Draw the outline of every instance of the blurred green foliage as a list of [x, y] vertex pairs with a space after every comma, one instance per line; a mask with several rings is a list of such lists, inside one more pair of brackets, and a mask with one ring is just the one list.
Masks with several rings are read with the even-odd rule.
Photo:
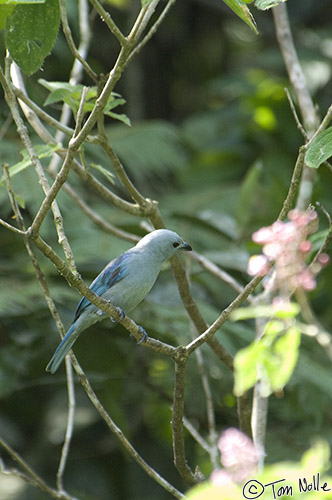
[[[270, 13], [253, 11], [261, 35], [257, 36], [219, 1], [177, 3], [158, 32], [126, 71], [116, 90], [126, 99], [125, 111], [133, 123], [131, 129], [109, 118], [107, 134], [129, 174], [144, 195], [157, 200], [168, 227], [177, 231], [198, 251], [235, 276], [243, 285], [249, 280], [245, 272], [248, 257], [254, 250], [250, 233], [276, 219], [286, 194], [298, 149], [302, 142], [283, 89], [289, 86], [275, 37]], [[19, 238], [0, 226], [0, 399], [0, 432], [45, 479], [53, 485], [66, 422], [66, 386], [63, 368], [53, 377], [43, 371], [58, 341], [56, 330], [34, 276], [34, 271]], [[104, 405], [144, 458], [180, 490], [184, 487], [172, 463], [170, 428], [172, 387], [175, 379], [171, 362], [137, 345], [120, 326], [110, 331], [106, 321], [82, 335], [74, 350]], [[271, 397], [267, 433], [267, 462], [300, 458], [314, 435], [324, 437], [332, 445], [332, 369], [325, 352], [311, 337], [302, 339], [298, 365], [284, 392]], [[83, 500], [160, 500], [170, 498], [132, 463], [91, 406], [78, 383], [76, 422], [64, 487]], [[331, 10], [328, 0], [288, 1], [295, 40], [313, 95], [323, 115], [331, 99]], [[107, 262], [130, 246], [94, 226], [63, 192], [58, 199], [80, 274], [89, 284]], [[192, 330], [179, 298], [170, 268], [166, 267], [151, 293], [132, 315], [151, 335], [176, 345], [190, 340]], [[202, 350], [213, 392], [218, 430], [237, 425], [232, 376], [205, 345]], [[185, 260], [190, 271], [192, 291], [207, 322], [212, 322], [236, 293], [196, 264]], [[63, 81], [73, 61], [60, 33], [53, 52], [45, 61], [43, 69], [26, 81], [29, 93], [41, 106], [48, 95], [37, 81], [41, 76], [48, 81]], [[202, 434], [207, 434], [206, 407], [195, 358], [189, 361], [184, 412]], [[38, 256], [65, 326], [69, 325], [79, 298], [45, 258]], [[94, 192], [87, 190], [72, 173], [70, 179], [85, 201], [114, 225], [137, 234], [144, 234], [138, 220], [105, 203]], [[12, 179], [15, 193], [24, 200], [24, 218], [28, 226], [44, 197], [31, 166]], [[88, 59], [95, 71], [106, 72], [116, 55], [116, 45], [99, 19], [95, 19], [93, 40]], [[0, 103], [0, 161], [13, 165], [21, 161], [20, 145], [3, 99]], [[315, 312], [325, 328], [331, 330], [332, 266], [321, 272], [316, 290], [310, 294]], [[249, 344], [255, 335], [252, 322], [228, 323], [215, 335], [232, 354]], [[318, 170], [313, 202], [318, 201], [332, 213], [331, 172], [324, 166]], [[14, 478], [8, 490], [7, 500], [43, 500], [46, 495]], [[186, 452], [191, 467], [197, 464], [207, 476], [212, 470], [207, 456], [186, 434]], [[112, 167], [96, 145], [85, 146], [85, 162], [100, 164], [112, 172]], [[115, 20], [125, 29], [134, 6], [121, 2], [121, 10], [111, 7]], [[0, 216], [11, 222], [11, 213], [5, 188], [0, 184]], [[46, 219], [41, 234], [61, 253], [51, 220]], [[76, 1], [68, 1], [72, 32], [77, 36]], [[321, 229], [328, 227], [325, 218], [321, 215]], [[121, 194], [121, 185], [114, 187]]]

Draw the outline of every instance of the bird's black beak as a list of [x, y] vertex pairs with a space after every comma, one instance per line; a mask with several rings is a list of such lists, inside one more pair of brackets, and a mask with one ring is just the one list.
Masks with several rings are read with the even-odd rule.
[[181, 250], [190, 251], [192, 251], [192, 247], [188, 244], [186, 243], [185, 242], [181, 248]]

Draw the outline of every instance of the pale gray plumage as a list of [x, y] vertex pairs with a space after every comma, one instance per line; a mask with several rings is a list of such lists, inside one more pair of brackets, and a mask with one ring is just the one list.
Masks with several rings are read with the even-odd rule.
[[[179, 251], [184, 250], [191, 250], [190, 246], [182, 240], [178, 234], [170, 230], [160, 229], [152, 232], [141, 239], [136, 246], [110, 262], [92, 283], [90, 287], [96, 294], [108, 300], [122, 311], [127, 313], [137, 306], [151, 289], [157, 278], [163, 263]], [[86, 329], [93, 324], [107, 317], [102, 311], [83, 297], [78, 305], [73, 323], [48, 364], [46, 370], [54, 373], [82, 331]]]

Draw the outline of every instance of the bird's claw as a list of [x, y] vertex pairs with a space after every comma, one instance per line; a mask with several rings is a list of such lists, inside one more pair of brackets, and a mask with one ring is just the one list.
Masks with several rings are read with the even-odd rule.
[[148, 335], [146, 331], [143, 327], [139, 326], [139, 328], [138, 326], [139, 332], [142, 336], [143, 337], [139, 340], [138, 344], [140, 344], [144, 342], [148, 339]]
[[[145, 329], [143, 327], [139, 326], [138, 327], [139, 332], [142, 336], [141, 338], [137, 343], [138, 345], [142, 344], [144, 342], [149, 338], [147, 333]], [[131, 333], [130, 336], [131, 338], [135, 338]]]
[[119, 314], [119, 319], [116, 319], [111, 316], [110, 318], [113, 323], [115, 323], [122, 320], [125, 316], [125, 313], [122, 308], [118, 307], [115, 307], [115, 308]]

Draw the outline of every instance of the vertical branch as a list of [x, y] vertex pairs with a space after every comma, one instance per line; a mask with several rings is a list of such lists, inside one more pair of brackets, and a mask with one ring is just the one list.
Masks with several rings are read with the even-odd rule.
[[176, 498], [180, 499], [185, 497], [184, 495], [169, 483], [151, 467], [149, 466], [127, 439], [120, 428], [115, 423], [102, 405], [92, 388], [87, 378], [79, 365], [76, 361], [74, 366], [81, 383], [90, 400], [97, 410], [102, 419], [103, 419], [110, 430], [119, 440], [123, 446], [136, 463], [153, 479], [162, 487]]
[[[294, 90], [304, 123], [305, 130], [309, 138], [312, 136], [318, 125], [318, 118], [313, 101], [308, 90], [306, 81], [297, 54], [292, 35], [287, 11], [287, 7], [285, 3], [280, 3], [272, 9], [278, 42], [282, 53], [287, 71]], [[315, 169], [305, 167], [302, 173], [302, 177], [296, 207], [305, 211], [311, 201], [314, 179], [316, 173]]]
[[[265, 439], [267, 422], [268, 406], [268, 397], [262, 396], [260, 388], [260, 382], [258, 382], [254, 388], [252, 408], [252, 413], [251, 422], [253, 441], [257, 449], [261, 451], [261, 457], [262, 463], [264, 459]], [[260, 464], [262, 467], [263, 463]]]
[[178, 350], [179, 355], [175, 365], [175, 381], [173, 399], [172, 424], [173, 445], [174, 463], [181, 477], [190, 485], [197, 484], [198, 480], [189, 467], [185, 457], [185, 451], [183, 429], [184, 397], [185, 374], [186, 364], [186, 359], [181, 354], [181, 350], [179, 347]]
[[73, 371], [69, 356], [66, 356], [65, 361], [66, 370], [67, 378], [66, 376], [67, 383], [68, 403], [68, 407], [67, 422], [64, 442], [62, 447], [61, 456], [56, 477], [57, 488], [60, 492], [64, 491], [63, 482], [63, 478], [69, 454], [70, 446], [73, 433], [74, 423], [75, 410], [76, 406], [75, 393], [75, 389], [73, 375]]

